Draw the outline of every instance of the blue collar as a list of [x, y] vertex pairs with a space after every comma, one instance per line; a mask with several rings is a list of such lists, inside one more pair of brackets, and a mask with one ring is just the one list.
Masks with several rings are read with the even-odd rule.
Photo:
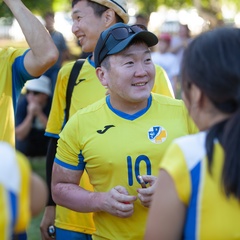
[[136, 119], [146, 113], [150, 107], [152, 102], [152, 95], [149, 96], [147, 106], [143, 109], [142, 109], [139, 111], [131, 115], [123, 112], [112, 107], [111, 103], [110, 102], [110, 96], [109, 94], [106, 98], [106, 102], [110, 110], [120, 117], [123, 118], [130, 120], [131, 120], [131, 121]]

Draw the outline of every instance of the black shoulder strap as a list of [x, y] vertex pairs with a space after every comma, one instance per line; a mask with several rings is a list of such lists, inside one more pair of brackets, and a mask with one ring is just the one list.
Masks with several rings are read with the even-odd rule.
[[66, 93], [66, 114], [65, 121], [67, 122], [69, 118], [69, 114], [70, 108], [71, 100], [73, 89], [75, 85], [75, 83], [80, 71], [85, 60], [86, 59], [78, 59], [74, 64], [69, 77]]

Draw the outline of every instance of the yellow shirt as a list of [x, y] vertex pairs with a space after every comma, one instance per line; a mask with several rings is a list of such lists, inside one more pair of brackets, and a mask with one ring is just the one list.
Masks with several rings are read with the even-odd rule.
[[221, 177], [222, 173], [224, 158], [224, 153], [222, 148], [218, 141], [215, 141], [212, 169], [212, 174], [209, 173], [208, 166], [208, 161], [206, 155], [206, 149], [205, 145], [206, 141], [206, 132], [200, 132], [198, 134], [187, 136], [174, 140], [165, 155], [160, 167], [164, 169], [169, 173], [173, 180], [180, 200], [187, 206], [187, 211], [183, 235], [183, 239], [200, 240], [229, 240], [240, 239], [240, 206], [239, 201], [235, 198], [226, 196], [223, 190], [222, 181]]
[[26, 71], [23, 63], [24, 59], [24, 54], [26, 54], [26, 49], [2, 48], [4, 49], [0, 49], [0, 71], [1, 75], [0, 88], [0, 107], [1, 111], [0, 124], [0, 141], [6, 141], [13, 145], [14, 147], [15, 143], [15, 132], [14, 128], [15, 126], [14, 121], [15, 109], [17, 100], [21, 90], [24, 84], [27, 80], [33, 78]]
[[[101, 84], [96, 75], [95, 69], [87, 59], [83, 65], [73, 90], [70, 111], [70, 117], [79, 110], [97, 101], [105, 96], [106, 90]], [[58, 135], [64, 127], [65, 123], [66, 94], [66, 90], [70, 73], [74, 63], [74, 61], [63, 66], [59, 73], [56, 85], [51, 109], [46, 129], [46, 136], [58, 138]], [[91, 234], [95, 231], [91, 213], [78, 213], [57, 205], [55, 223], [57, 227], [65, 229], [84, 233]], [[156, 73], [155, 84], [153, 88], [153, 91], [167, 96], [174, 97], [171, 84], [164, 71], [160, 66], [156, 66]], [[93, 191], [93, 189], [89, 182], [88, 175], [84, 172], [80, 185], [85, 188]]]
[[0, 142], [0, 207], [1, 211], [0, 218], [0, 240], [9, 240], [12, 233], [21, 233], [25, 231], [29, 223], [30, 219], [30, 195], [29, 197], [30, 189], [30, 167], [27, 159], [20, 153], [16, 153], [14, 149], [8, 144], [4, 142]]

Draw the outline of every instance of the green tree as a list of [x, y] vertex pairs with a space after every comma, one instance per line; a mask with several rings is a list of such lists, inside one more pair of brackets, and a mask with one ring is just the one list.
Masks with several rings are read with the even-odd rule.
[[[35, 14], [38, 15], [42, 15], [47, 11], [66, 11], [70, 10], [71, 5], [69, 0], [22, 0], [25, 5]], [[0, 5], [0, 16], [3, 17], [12, 17], [12, 13], [11, 12], [8, 8], [5, 3], [2, 2]]]
[[209, 21], [211, 27], [214, 27], [222, 23], [222, 4], [232, 4], [232, 6], [234, 6], [236, 10], [240, 10], [240, 1], [238, 0], [177, 0], [179, 1], [173, 0], [135, 0], [135, 2], [138, 6], [139, 7], [139, 11], [148, 15], [152, 12], [157, 11], [158, 7], [162, 5], [172, 8], [178, 10], [176, 9], [191, 7], [195, 7], [197, 10], [200, 16], [206, 20]]
[[179, 9], [186, 6], [190, 6], [191, 4], [191, 0], [177, 0], [179, 1], [173, 0], [135, 0], [135, 2], [138, 6], [139, 8], [139, 12], [150, 15], [151, 12], [153, 12], [157, 11], [158, 7], [162, 5], [175, 9]]

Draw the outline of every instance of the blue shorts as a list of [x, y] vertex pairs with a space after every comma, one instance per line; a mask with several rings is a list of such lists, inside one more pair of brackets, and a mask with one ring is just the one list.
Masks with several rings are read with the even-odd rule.
[[26, 232], [22, 232], [24, 233], [16, 234], [15, 233], [12, 237], [12, 240], [27, 240], [27, 236]]
[[56, 227], [56, 240], [64, 240], [68, 239], [75, 240], [92, 240], [92, 239], [91, 235], [82, 233], [81, 232], [77, 232], [61, 229]]

